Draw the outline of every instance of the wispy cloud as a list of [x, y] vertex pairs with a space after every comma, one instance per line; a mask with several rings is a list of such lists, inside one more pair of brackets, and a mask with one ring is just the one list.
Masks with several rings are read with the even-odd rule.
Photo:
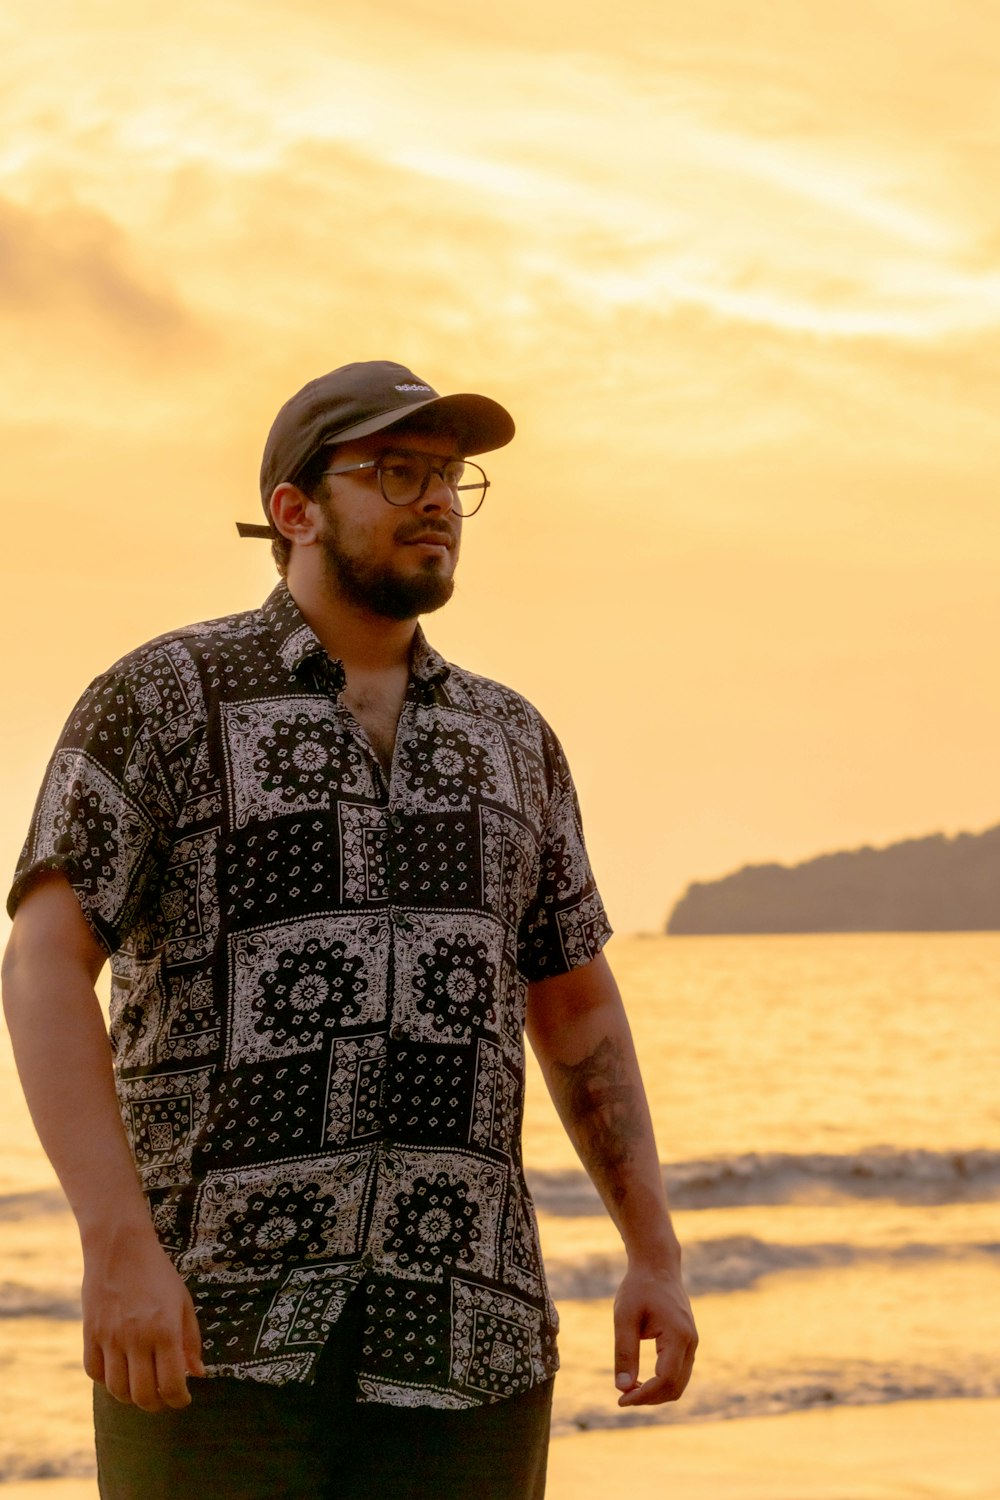
[[0, 199], [0, 311], [22, 319], [39, 309], [65, 316], [67, 312], [94, 316], [111, 334], [132, 340], [154, 339], [158, 344], [195, 332], [195, 323], [174, 292], [163, 284], [162, 277], [141, 271], [134, 265], [124, 233], [105, 215], [92, 208], [66, 207], [50, 212], [36, 212]]

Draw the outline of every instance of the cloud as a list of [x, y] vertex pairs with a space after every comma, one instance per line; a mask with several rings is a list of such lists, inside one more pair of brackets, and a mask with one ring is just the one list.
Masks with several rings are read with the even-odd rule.
[[219, 329], [177, 293], [164, 272], [167, 262], [150, 243], [138, 241], [98, 208], [76, 205], [57, 192], [61, 207], [41, 209], [0, 198], [0, 375], [6, 391], [5, 419], [18, 427], [40, 425], [71, 440], [86, 431], [152, 433], [175, 424], [179, 413], [196, 406], [227, 355]]
[[106, 332], [131, 342], [155, 342], [158, 348], [202, 335], [197, 322], [162, 278], [136, 267], [127, 237], [111, 218], [92, 207], [68, 206], [45, 213], [0, 199], [0, 314], [23, 321], [50, 315], [95, 321]]
[[[640, 0], [581, 16], [566, 4], [540, 7], [528, 0], [471, 19], [457, 0], [429, 0], [418, 17], [399, 0], [386, 0], [395, 46], [388, 52], [363, 9], [334, 21], [317, 0], [295, 0], [276, 35], [265, 5], [218, 6], [190, 51], [190, 5], [156, 21], [156, 47], [136, 45], [138, 22], [125, 17], [116, 45], [136, 52], [127, 70], [87, 40], [50, 59], [43, 75], [50, 98], [73, 98], [72, 114], [39, 113], [40, 72], [29, 67], [38, 38], [21, 36], [19, 80], [0, 109], [7, 146], [28, 176], [55, 170], [148, 247], [143, 265], [159, 263], [235, 324], [278, 326], [293, 340], [331, 311], [351, 322], [362, 294], [376, 332], [413, 294], [416, 324], [433, 314], [443, 332], [459, 332], [467, 305], [470, 325], [497, 324], [496, 340], [532, 347], [540, 310], [583, 322], [631, 309], [660, 319], [692, 308], [724, 321], [834, 340], [930, 340], [1000, 322], [1000, 281], [981, 251], [997, 220], [980, 170], [960, 171], [976, 110], [989, 133], [991, 57], [1000, 62], [998, 37], [952, 26], [942, 5], [929, 4], [915, 18], [902, 0], [809, 5], [781, 0], [757, 13], [725, 0], [680, 15]], [[159, 300], [148, 275], [131, 273], [130, 293]], [[109, 291], [92, 273], [86, 295], [98, 303]]]

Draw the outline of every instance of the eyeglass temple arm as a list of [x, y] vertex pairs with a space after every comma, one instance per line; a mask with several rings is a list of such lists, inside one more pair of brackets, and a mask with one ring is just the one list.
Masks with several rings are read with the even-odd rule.
[[[271, 539], [274, 534], [271, 527], [263, 524], [253, 523], [235, 522], [238, 533], [241, 538], [252, 538]], [[460, 485], [456, 487], [457, 491], [482, 489], [484, 493], [491, 486], [491, 482], [484, 474], [482, 483], [469, 485]], [[326, 470], [325, 473], [342, 473], [375, 466], [373, 460], [364, 463], [353, 465], [341, 470]]]

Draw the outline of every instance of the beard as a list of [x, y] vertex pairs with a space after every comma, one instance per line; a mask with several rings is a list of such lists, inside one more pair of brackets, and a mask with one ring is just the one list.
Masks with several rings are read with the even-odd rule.
[[[408, 620], [441, 607], [450, 599], [454, 590], [454, 577], [439, 572], [436, 559], [428, 558], [425, 571], [405, 575], [395, 572], [391, 565], [370, 563], [350, 553], [345, 547], [342, 530], [335, 516], [327, 508], [325, 529], [319, 539], [327, 578], [336, 591], [349, 603], [374, 615], [396, 621]], [[423, 524], [421, 530], [435, 529]]]

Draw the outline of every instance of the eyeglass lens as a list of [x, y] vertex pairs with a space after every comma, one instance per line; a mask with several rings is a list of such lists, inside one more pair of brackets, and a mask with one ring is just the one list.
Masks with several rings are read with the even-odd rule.
[[425, 494], [433, 472], [439, 474], [452, 493], [452, 510], [456, 515], [467, 516], [475, 512], [482, 503], [487, 486], [486, 474], [475, 464], [461, 459], [435, 464], [429, 456], [418, 453], [391, 452], [384, 455], [377, 465], [381, 490], [385, 500], [394, 505], [408, 505]]

